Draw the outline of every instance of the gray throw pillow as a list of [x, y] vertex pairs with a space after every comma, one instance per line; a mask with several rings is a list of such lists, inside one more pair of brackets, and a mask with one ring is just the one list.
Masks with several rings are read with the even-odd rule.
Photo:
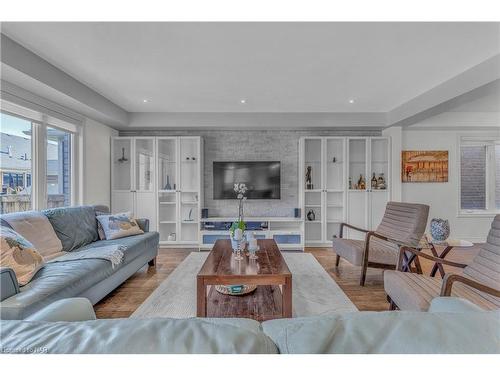
[[91, 206], [79, 206], [75, 207], [65, 207], [48, 209], [41, 212], [46, 215], [63, 245], [63, 251], [71, 251], [98, 240], [99, 238], [97, 227], [97, 223], [94, 208]]

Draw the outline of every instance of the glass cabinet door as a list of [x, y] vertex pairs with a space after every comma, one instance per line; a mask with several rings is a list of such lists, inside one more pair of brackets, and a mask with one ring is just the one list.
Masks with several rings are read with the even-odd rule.
[[181, 138], [180, 141], [180, 188], [181, 192], [195, 192], [199, 190], [199, 161], [200, 157], [199, 152], [199, 139], [195, 138]]
[[389, 185], [388, 177], [389, 159], [389, 150], [388, 139], [384, 138], [371, 138], [371, 165], [370, 188], [372, 191], [377, 190], [384, 190], [388, 189]]
[[177, 188], [177, 179], [176, 162], [177, 158], [176, 147], [176, 138], [167, 138], [169, 139], [160, 138], [158, 141], [157, 147], [158, 177], [158, 191], [175, 191]]
[[353, 138], [349, 140], [349, 153], [348, 176], [348, 190], [367, 190], [369, 186], [369, 179], [367, 175], [367, 139], [359, 139]]
[[340, 138], [327, 138], [325, 150], [325, 195], [325, 213], [326, 218], [325, 229], [325, 242], [329, 242], [333, 237], [339, 235], [340, 224], [344, 219], [344, 188], [345, 184], [344, 169], [344, 139]]
[[322, 142], [322, 138], [310, 138], [304, 140], [304, 182], [303, 180], [305, 194], [304, 209], [305, 231], [305, 241], [309, 243], [321, 243], [323, 235], [323, 213], [322, 209], [323, 205], [323, 195], [322, 193], [323, 187]]
[[138, 191], [145, 191], [150, 192], [154, 191], [154, 158], [154, 138], [135, 138], [135, 189]]
[[113, 139], [113, 156], [112, 154], [113, 162], [113, 184], [112, 189], [116, 191], [132, 191], [132, 139], [126, 138]]

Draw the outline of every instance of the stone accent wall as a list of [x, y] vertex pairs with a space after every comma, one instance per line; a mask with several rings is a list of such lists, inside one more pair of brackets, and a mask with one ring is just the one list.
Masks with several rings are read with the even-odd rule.
[[275, 216], [294, 217], [294, 207], [298, 207], [299, 197], [298, 165], [299, 157], [299, 138], [305, 136], [381, 136], [380, 130], [277, 130], [221, 130], [177, 131], [156, 130], [152, 131], [121, 131], [119, 136], [173, 136], [182, 135], [201, 136], [204, 140], [204, 207], [209, 209], [209, 216], [237, 216], [237, 202], [233, 200], [213, 200], [213, 161], [281, 161], [281, 200], [247, 200], [245, 204], [245, 216]]
[[461, 209], [486, 209], [486, 148], [483, 146], [468, 146], [466, 147], [461, 147]]

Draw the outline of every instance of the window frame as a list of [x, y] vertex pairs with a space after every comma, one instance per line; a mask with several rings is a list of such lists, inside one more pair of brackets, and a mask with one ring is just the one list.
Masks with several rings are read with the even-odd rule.
[[[457, 217], [486, 217], [491, 218], [500, 213], [500, 209], [496, 207], [495, 196], [496, 184], [495, 153], [495, 145], [500, 145], [500, 136], [496, 133], [492, 133], [479, 136], [475, 136], [459, 134], [457, 137], [457, 166], [456, 166], [458, 178], [457, 185], [458, 192], [457, 197]], [[486, 183], [486, 209], [462, 209], [461, 202], [461, 150], [462, 146], [483, 146], [487, 147], [486, 152]]]
[[48, 115], [20, 105], [1, 99], [1, 112], [8, 115], [24, 119], [31, 122], [31, 128], [32, 132], [31, 141], [32, 150], [31, 173], [31, 185], [32, 189], [31, 198], [31, 210], [41, 210], [47, 208], [48, 197], [47, 184], [47, 127], [54, 128], [70, 133], [71, 137], [71, 151], [70, 155], [71, 170], [70, 174], [71, 182], [71, 200], [70, 205], [78, 205], [82, 203], [82, 188], [81, 184], [82, 166], [79, 161], [84, 159], [79, 146], [83, 141], [83, 134], [82, 129], [83, 123], [79, 125], [68, 123]]

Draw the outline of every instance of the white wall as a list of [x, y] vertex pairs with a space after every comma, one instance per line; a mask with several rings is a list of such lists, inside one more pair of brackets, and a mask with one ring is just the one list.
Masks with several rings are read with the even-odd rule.
[[[432, 218], [443, 218], [449, 220], [451, 229], [451, 237], [470, 240], [476, 242], [480, 242], [485, 240], [491, 224], [492, 217], [458, 217], [459, 199], [459, 171], [458, 136], [465, 135], [497, 134], [500, 138], [500, 121], [498, 121], [498, 113], [448, 112], [428, 119], [408, 128], [403, 128], [401, 146], [401, 150], [449, 150], [449, 174], [447, 183], [401, 183], [401, 201], [430, 204], [429, 223]], [[400, 180], [400, 164], [399, 173], [394, 175]]]
[[110, 182], [111, 178], [110, 163], [110, 144], [111, 146], [110, 138], [118, 135], [118, 132], [110, 127], [87, 118], [85, 125], [84, 136], [84, 140], [83, 189], [84, 187], [83, 200], [83, 204], [102, 204], [110, 206]]

